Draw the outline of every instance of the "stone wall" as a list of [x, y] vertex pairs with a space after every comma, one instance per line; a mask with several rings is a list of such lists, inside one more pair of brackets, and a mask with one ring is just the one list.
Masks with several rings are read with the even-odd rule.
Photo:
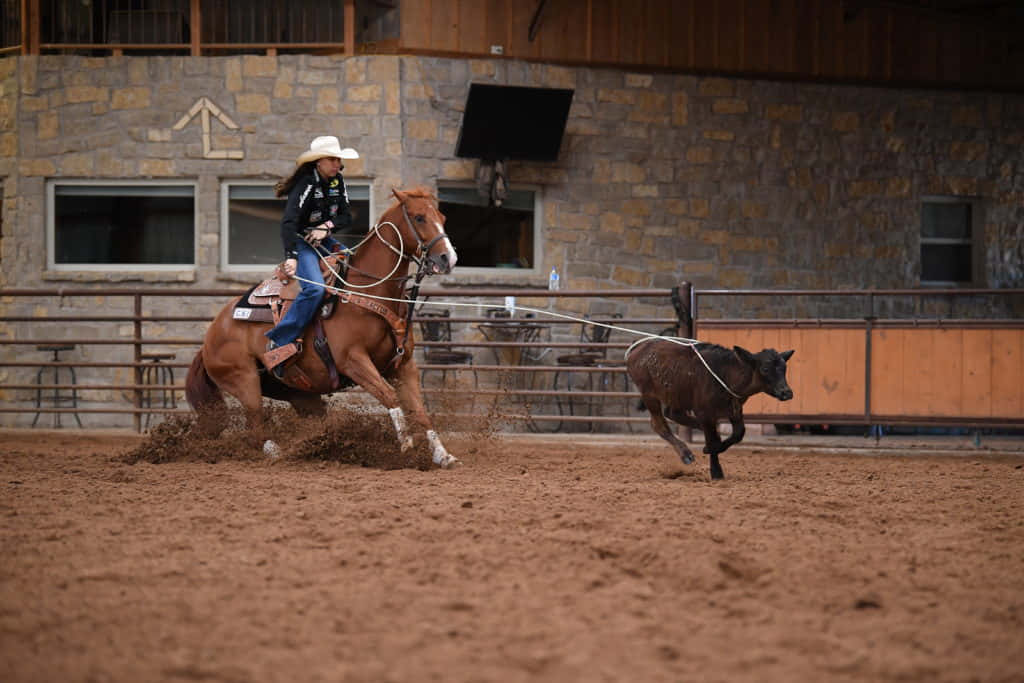
[[[392, 57], [249, 56], [217, 58], [126, 57], [94, 58], [46, 56], [1, 59], [2, 110], [5, 180], [16, 188], [3, 217], [20, 257], [12, 266], [22, 287], [68, 278], [45, 270], [43, 183], [49, 177], [199, 179], [201, 253], [197, 270], [173, 278], [208, 285], [217, 281], [219, 225], [217, 191], [220, 178], [277, 177], [288, 172], [295, 156], [315, 133], [334, 132], [361, 151], [363, 158], [347, 165], [346, 177], [371, 179], [378, 203], [385, 202], [390, 186], [472, 179], [476, 163], [453, 156], [469, 82], [575, 88], [576, 93], [559, 163], [511, 163], [511, 181], [542, 185], [545, 201], [544, 253], [574, 287], [664, 287], [685, 279], [708, 287], [915, 287], [918, 282], [918, 198], [927, 195], [981, 196], [986, 202], [986, 286], [1020, 286], [1024, 279], [1021, 226], [1024, 221], [1024, 96], [1007, 94], [910, 91], [576, 69], [514, 61]], [[175, 131], [174, 124], [204, 95], [240, 126], [237, 130], [212, 122], [211, 148], [243, 154], [243, 159], [204, 158], [198, 119]]]
[[[476, 163], [453, 155], [470, 82], [573, 88], [575, 95], [558, 163], [511, 163], [509, 180], [543, 187], [543, 262], [538, 275], [499, 271], [492, 277], [452, 275], [444, 284], [504, 284], [544, 287], [549, 267], [557, 266], [568, 288], [670, 287], [685, 279], [702, 288], [912, 288], [919, 285], [919, 198], [929, 195], [969, 195], [985, 202], [985, 286], [1024, 287], [1024, 96], [1018, 94], [923, 91], [730, 79], [555, 66], [517, 61], [383, 56], [354, 57], [296, 55], [186, 58], [41, 56], [0, 58], [0, 167], [4, 189], [1, 287], [108, 286], [112, 282], [176, 283], [199, 287], [236, 286], [245, 280], [219, 271], [219, 189], [222, 178], [280, 178], [315, 134], [335, 133], [363, 155], [346, 166], [347, 179], [369, 179], [379, 212], [393, 187], [473, 180]], [[198, 184], [200, 254], [197, 269], [170, 273], [59, 273], [46, 271], [44, 181], [51, 178], [195, 178]], [[813, 307], [764, 298], [727, 307], [709, 303], [706, 314], [789, 315], [841, 315], [848, 301]], [[666, 316], [664, 302], [599, 302], [567, 298], [565, 309]], [[201, 97], [207, 97], [237, 129], [214, 117], [206, 150], [198, 118], [175, 130], [176, 124]], [[1007, 308], [982, 301], [974, 314], [1021, 314], [1020, 299]], [[33, 335], [7, 325], [0, 336]], [[8, 313], [22, 305], [13, 299], [1, 304]], [[110, 348], [84, 352], [110, 355]]]

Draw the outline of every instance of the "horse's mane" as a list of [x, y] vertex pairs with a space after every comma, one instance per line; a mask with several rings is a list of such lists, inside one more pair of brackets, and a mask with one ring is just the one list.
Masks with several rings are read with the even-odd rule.
[[[412, 198], [419, 198], [432, 200], [436, 203], [438, 201], [436, 196], [427, 188], [423, 186], [419, 186], [408, 190], [402, 190], [402, 193]], [[398, 207], [401, 205], [397, 200], [389, 207], [388, 212]]]

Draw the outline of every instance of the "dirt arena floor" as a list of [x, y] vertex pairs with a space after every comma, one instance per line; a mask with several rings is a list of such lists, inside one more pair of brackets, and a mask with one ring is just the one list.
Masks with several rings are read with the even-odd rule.
[[1024, 455], [979, 451], [957, 455], [849, 452], [743, 444], [721, 457], [727, 480], [711, 483], [705, 456], [694, 466], [681, 466], [667, 445], [647, 437], [553, 438], [477, 435], [447, 440], [464, 465], [452, 471], [424, 469], [422, 462], [364, 458], [359, 433], [288, 443], [284, 457], [272, 463], [232, 438], [168, 447], [181, 434], [160, 437], [68, 430], [0, 431], [0, 681], [410, 681], [865, 681], [1024, 682]]

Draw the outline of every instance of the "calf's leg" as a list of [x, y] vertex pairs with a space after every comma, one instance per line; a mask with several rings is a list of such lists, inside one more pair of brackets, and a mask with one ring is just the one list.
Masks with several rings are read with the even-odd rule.
[[718, 454], [724, 450], [717, 428], [717, 424], [714, 420], [703, 423], [702, 428], [705, 438], [705, 446], [703, 451], [709, 455], [710, 469], [710, 475], [712, 480], [724, 479], [724, 474], [719, 461]]
[[650, 414], [650, 420], [652, 427], [657, 434], [671, 445], [676, 451], [684, 464], [692, 464], [695, 460], [694, 456], [686, 444], [677, 438], [672, 432], [663, 415], [661, 403], [657, 399], [644, 397], [643, 402]]
[[[740, 442], [744, 438], [745, 432], [745, 426], [742, 418], [731, 418], [730, 422], [732, 429], [731, 435], [724, 440], [718, 443], [715, 447], [715, 454], [723, 452], [733, 445]], [[703, 452], [710, 454], [712, 453], [710, 443], [704, 447]], [[715, 432], [717, 436], [717, 426]]]

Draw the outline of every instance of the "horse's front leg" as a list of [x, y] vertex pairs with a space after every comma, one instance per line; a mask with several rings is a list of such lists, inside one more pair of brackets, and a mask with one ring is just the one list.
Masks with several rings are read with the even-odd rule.
[[405, 360], [397, 371], [397, 391], [401, 407], [410, 414], [412, 420], [424, 429], [432, 454], [433, 462], [444, 468], [449, 468], [459, 464], [459, 460], [448, 451], [442, 443], [425, 410], [422, 395], [418, 367], [414, 359], [410, 357]]

